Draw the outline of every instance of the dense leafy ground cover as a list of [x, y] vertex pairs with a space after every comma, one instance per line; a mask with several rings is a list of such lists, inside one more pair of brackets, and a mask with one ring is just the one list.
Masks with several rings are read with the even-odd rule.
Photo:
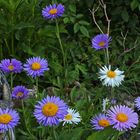
[[[92, 129], [91, 118], [100, 113], [107, 113], [111, 106], [121, 105], [125, 105], [133, 110], [137, 113], [139, 113], [134, 101], [139, 96], [140, 90], [139, 85], [140, 87], [140, 52], [140, 37], [139, 16], [140, 4], [138, 0], [108, 0], [104, 1], [82, 0], [55, 0], [51, 1], [47, 0], [0, 0], [0, 56], [1, 64], [3, 59], [10, 59], [15, 58], [21, 62], [23, 67], [27, 67], [23, 64], [27, 63], [27, 59], [35, 57], [39, 57], [46, 60], [48, 64], [47, 68], [42, 76], [33, 77], [30, 71], [28, 76], [25, 69], [19, 72], [12, 71], [13, 67], [12, 62], [10, 62], [10, 71], [3, 70], [1, 65], [1, 70], [4, 71], [12, 91], [14, 87], [22, 85], [31, 90], [27, 98], [23, 99], [13, 99], [14, 105], [14, 109], [19, 113], [20, 119], [20, 123], [15, 127], [14, 132], [16, 136], [16, 139], [31, 140], [101, 140], [126, 140], [124, 139], [135, 140], [140, 139], [139, 134], [139, 123], [135, 120], [130, 122], [130, 127], [133, 123], [137, 125], [131, 130], [128, 128], [127, 130], [119, 131], [106, 124], [102, 125], [103, 130]], [[66, 124], [64, 126], [62, 121], [57, 125], [51, 126], [47, 124], [47, 126], [41, 123], [39, 124], [34, 114], [35, 106], [40, 101], [47, 96], [56, 96], [63, 100], [70, 108], [74, 109], [79, 113], [81, 120], [78, 124]], [[124, 71], [123, 75], [125, 75], [124, 79], [118, 87], [107, 86], [102, 83], [99, 78], [99, 70], [106, 65], [106, 66], [111, 65], [112, 71], [114, 71], [117, 67], [120, 71]], [[43, 8], [55, 3], [63, 5], [65, 9], [63, 15], [53, 19], [47, 19], [43, 17], [42, 12]], [[98, 50], [93, 47], [92, 40], [97, 34], [103, 34], [111, 37], [110, 43], [104, 48]], [[134, 117], [127, 115], [119, 122], [126, 123]], [[31, 69], [36, 71], [40, 68], [37, 64]], [[3, 122], [0, 115], [0, 130]], [[54, 7], [52, 14], [58, 13]], [[56, 111], [57, 107], [52, 108]], [[100, 125], [99, 121], [96, 125]]]

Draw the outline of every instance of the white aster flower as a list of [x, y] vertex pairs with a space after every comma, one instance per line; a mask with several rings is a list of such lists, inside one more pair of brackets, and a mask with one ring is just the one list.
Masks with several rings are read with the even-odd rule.
[[111, 67], [110, 64], [108, 68], [105, 66], [100, 69], [99, 74], [100, 76], [99, 77], [102, 82], [103, 80], [103, 85], [110, 86], [112, 87], [119, 86], [124, 79], [125, 76], [123, 75], [124, 71], [120, 71], [117, 67], [117, 69], [113, 71], [112, 72]]
[[73, 124], [71, 123], [77, 124], [81, 121], [81, 117], [78, 111], [77, 113], [76, 110], [72, 109], [68, 109], [67, 111], [68, 113], [64, 118], [62, 121], [63, 121], [63, 125], [65, 125], [66, 123]]

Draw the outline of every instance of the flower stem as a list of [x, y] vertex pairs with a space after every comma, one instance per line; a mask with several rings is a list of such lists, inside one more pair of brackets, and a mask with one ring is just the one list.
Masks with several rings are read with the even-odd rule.
[[6, 39], [4, 39], [5, 44], [7, 48], [7, 49], [10, 56], [10, 47], [9, 49], [8, 43]]
[[114, 93], [114, 89], [115, 88], [111, 87], [111, 97], [113, 100], [115, 96]]
[[71, 127], [69, 123], [68, 127], [68, 131], [70, 134], [71, 130]]
[[50, 135], [53, 140], [57, 140], [57, 137], [56, 132], [54, 126], [53, 126], [49, 128]]
[[53, 129], [54, 140], [57, 140], [56, 132], [54, 126]]
[[35, 80], [36, 89], [36, 93], [35, 96], [37, 100], [38, 97], [38, 91], [39, 93], [38, 88], [38, 78], [37, 76]]
[[11, 37], [11, 41], [12, 51], [12, 55], [16, 54], [15, 53], [14, 48], [14, 33], [12, 33]]
[[7, 140], [11, 140], [11, 136], [9, 130], [7, 133], [7, 137], [5, 137], [9, 139]]
[[36, 84], [37, 94], [38, 92], [38, 77], [36, 77]]
[[106, 53], [107, 63], [109, 66], [109, 53], [108, 48], [106, 48]]
[[11, 71], [10, 76], [10, 81], [11, 79], [10, 83], [11, 91], [13, 87], [13, 73]]
[[65, 68], [65, 55], [62, 43], [60, 36], [60, 32], [57, 19], [55, 20], [56, 22], [56, 35], [58, 39], [60, 47], [62, 53], [63, 59], [63, 64]]

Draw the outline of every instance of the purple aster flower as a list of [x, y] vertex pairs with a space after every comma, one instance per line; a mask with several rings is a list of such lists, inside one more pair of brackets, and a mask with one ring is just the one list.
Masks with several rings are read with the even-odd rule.
[[20, 73], [22, 70], [22, 63], [19, 61], [15, 59], [10, 59], [12, 60], [8, 59], [3, 59], [5, 60], [2, 60], [0, 64], [0, 68], [3, 72], [8, 73], [12, 72], [15, 73]]
[[92, 47], [96, 49], [97, 50], [103, 49], [108, 47], [111, 40], [111, 36], [110, 38], [107, 34], [98, 34], [100, 35], [96, 35], [92, 40]]
[[67, 115], [67, 110], [68, 108], [65, 102], [58, 97], [52, 96], [47, 96], [47, 97], [43, 99], [44, 100], [38, 102], [38, 103], [35, 107], [34, 115], [36, 118], [39, 124], [41, 124], [45, 126], [53, 126], [59, 124], [60, 120], [64, 119], [65, 115]]
[[115, 106], [110, 108], [110, 109], [107, 113], [108, 117], [110, 117], [110, 120], [111, 118], [113, 124], [113, 128], [117, 129], [119, 131], [127, 131], [129, 129], [135, 128], [138, 123], [138, 114], [136, 113], [130, 108], [124, 105], [117, 105]]
[[42, 16], [46, 19], [54, 19], [58, 17], [61, 17], [64, 12], [65, 9], [63, 5], [61, 4], [55, 5], [57, 4], [52, 4], [54, 5], [47, 6], [44, 8], [43, 8], [42, 12]]
[[104, 114], [100, 114], [95, 116], [91, 119], [91, 122], [93, 129], [98, 130], [102, 130], [106, 127], [110, 126], [112, 124], [109, 118]]
[[48, 63], [46, 59], [42, 59], [39, 57], [35, 57], [27, 59], [27, 63], [25, 64], [24, 65], [24, 69], [27, 73], [29, 75], [34, 78], [38, 77], [39, 76], [43, 76], [45, 71], [48, 71], [49, 70], [48, 65]]
[[4, 132], [4, 131], [8, 131], [10, 129], [14, 128], [19, 122], [19, 114], [14, 110], [6, 108], [7, 109], [1, 109], [0, 107], [0, 130]]
[[26, 88], [24, 87], [26, 86], [18, 86], [14, 87], [14, 88], [12, 92], [12, 98], [17, 99], [23, 99], [27, 97], [29, 93], [28, 89]]
[[140, 97], [137, 97], [134, 102], [135, 102], [136, 109], [137, 108], [140, 112]]

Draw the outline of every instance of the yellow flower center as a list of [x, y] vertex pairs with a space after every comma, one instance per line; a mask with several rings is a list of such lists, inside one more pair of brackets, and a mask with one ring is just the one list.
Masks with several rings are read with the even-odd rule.
[[100, 119], [102, 120], [99, 120], [98, 124], [103, 127], [106, 127], [110, 125], [110, 122], [109, 121], [105, 119]]
[[118, 113], [116, 117], [117, 120], [121, 122], [126, 122], [128, 120], [128, 116], [126, 114], [122, 113]]
[[54, 9], [52, 9], [48, 12], [52, 15], [53, 15], [57, 13], [57, 9], [55, 7]]
[[71, 120], [72, 119], [72, 115], [71, 114], [67, 114], [65, 117], [66, 120]]
[[22, 97], [23, 95], [23, 93], [21, 92], [19, 92], [15, 95], [18, 97]]
[[33, 62], [31, 66], [32, 70], [39, 70], [41, 67], [40, 63], [36, 62], [34, 62], [34, 64]]
[[7, 124], [12, 120], [12, 119], [11, 115], [7, 114], [4, 114], [0, 115], [0, 123]]
[[55, 116], [58, 110], [58, 106], [55, 104], [51, 102], [49, 102], [45, 104], [42, 109], [43, 114], [48, 117], [49, 116]]
[[14, 68], [14, 67], [11, 63], [8, 67], [8, 68], [11, 72]]
[[107, 76], [110, 78], [114, 78], [116, 76], [116, 72], [110, 70], [110, 71], [107, 72]]
[[105, 43], [106, 42], [102, 41], [98, 44], [100, 47], [104, 47]]

